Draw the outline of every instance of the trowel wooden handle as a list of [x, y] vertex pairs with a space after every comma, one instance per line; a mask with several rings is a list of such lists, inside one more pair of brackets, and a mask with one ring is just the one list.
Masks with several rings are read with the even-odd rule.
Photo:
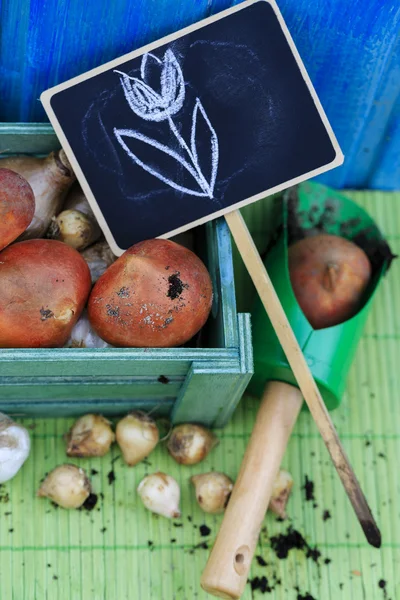
[[246, 584], [251, 562], [257, 543], [260, 531], [270, 499], [273, 487], [287, 444], [303, 402], [301, 393], [296, 387], [280, 382], [270, 382], [266, 386], [253, 431], [230, 499], [217, 537], [201, 579], [201, 586], [209, 593], [222, 598], [236, 599], [240, 597]]

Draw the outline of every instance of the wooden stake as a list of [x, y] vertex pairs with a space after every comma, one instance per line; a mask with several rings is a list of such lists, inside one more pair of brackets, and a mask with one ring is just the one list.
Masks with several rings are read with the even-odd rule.
[[[334, 426], [299, 345], [261, 259], [253, 240], [239, 211], [235, 211], [224, 215], [242, 258], [267, 312], [300, 389], [330, 454], [332, 460], [369, 543], [377, 548], [381, 546], [381, 536], [368, 504], [341, 444]], [[223, 576], [223, 568], [227, 568], [230, 573], [233, 568], [240, 581], [245, 583], [254, 548], [246, 539], [243, 545], [246, 547], [243, 552], [236, 552], [235, 564], [226, 565], [221, 559], [220, 551], [225, 541], [218, 536], [202, 578], [201, 585], [209, 592], [222, 597], [237, 598], [241, 595], [231, 595], [226, 584], [227, 578]], [[231, 539], [227, 534], [228, 526], [224, 526], [225, 518], [230, 519], [228, 508], [221, 529], [224, 533], [224, 538]], [[240, 543], [231, 548], [229, 552], [235, 551], [240, 547]], [[256, 422], [257, 432], [257, 440], [261, 435]], [[262, 508], [265, 504], [265, 499], [259, 504]], [[219, 581], [224, 581], [224, 587], [219, 585]], [[245, 458], [244, 469], [249, 459]], [[250, 489], [245, 497], [250, 498]], [[238, 530], [232, 529], [235, 536]], [[237, 584], [232, 590], [240, 588]], [[235, 528], [237, 523], [230, 524]], [[241, 576], [238, 569], [244, 572]], [[255, 527], [253, 534], [257, 533]], [[237, 536], [237, 542], [241, 541]]]

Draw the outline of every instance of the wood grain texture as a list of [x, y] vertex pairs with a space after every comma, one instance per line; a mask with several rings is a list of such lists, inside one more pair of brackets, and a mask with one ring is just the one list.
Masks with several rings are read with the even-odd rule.
[[[400, 5], [397, 0], [370, 0], [311, 2], [307, 0], [280, 0], [279, 5], [346, 157], [344, 166], [321, 177], [321, 181], [335, 187], [378, 187], [386, 189], [400, 188], [400, 159], [398, 151], [400, 135]], [[0, 121], [42, 121], [46, 119], [38, 97], [43, 90], [165, 35], [238, 3], [233, 0], [120, 0], [110, 3], [105, 0], [67, 0], [61, 3], [38, 0], [3, 0], [0, 9], [2, 29], [0, 41]]]

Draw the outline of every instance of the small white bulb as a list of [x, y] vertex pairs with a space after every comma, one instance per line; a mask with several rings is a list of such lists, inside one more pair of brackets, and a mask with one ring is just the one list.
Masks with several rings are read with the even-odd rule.
[[210, 472], [193, 476], [191, 480], [195, 488], [196, 498], [200, 507], [207, 513], [220, 513], [224, 511], [229, 500], [233, 487], [233, 483], [231, 479], [223, 473], [217, 472]]
[[109, 450], [111, 445], [116, 438], [112, 430], [110, 421], [100, 415], [92, 414], [88, 414], [79, 418], [72, 427], [66, 437], [67, 444], [67, 448], [66, 452], [68, 456], [79, 457], [89, 457], [104, 456]]
[[28, 457], [30, 452], [30, 437], [26, 428], [16, 423], [5, 414], [0, 413], [0, 483], [3, 483], [13, 478], [20, 469]]
[[182, 424], [174, 427], [167, 443], [167, 448], [170, 454], [179, 464], [190, 465], [196, 464], [204, 460], [209, 453], [218, 443], [218, 438], [209, 430], [202, 426], [194, 424]]
[[116, 427], [116, 440], [120, 448], [126, 463], [130, 466], [134, 466], [151, 453], [159, 441], [159, 432], [155, 421], [148, 415], [141, 411], [133, 411], [120, 420]]
[[90, 481], [83, 469], [71, 464], [63, 464], [52, 470], [46, 477], [42, 483], [37, 493], [37, 497], [47, 497], [60, 506], [67, 509], [77, 508], [81, 507], [89, 496], [92, 490]]
[[178, 484], [174, 478], [162, 472], [158, 472], [147, 476], [141, 481], [137, 489], [138, 493], [147, 509], [157, 514], [170, 518], [177, 518], [181, 515], [179, 507], [180, 499], [180, 489]]
[[286, 517], [286, 507], [293, 485], [293, 479], [290, 473], [284, 470], [280, 470], [274, 484], [269, 505], [269, 509], [280, 518], [285, 519]]

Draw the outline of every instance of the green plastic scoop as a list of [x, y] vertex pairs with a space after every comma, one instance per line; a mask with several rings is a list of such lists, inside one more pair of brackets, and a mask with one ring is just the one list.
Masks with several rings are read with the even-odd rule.
[[[277, 224], [277, 233], [265, 260], [265, 265], [283, 307], [328, 409], [332, 410], [341, 403], [348, 373], [377, 288], [392, 259], [390, 248], [376, 225], [369, 215], [355, 203], [335, 191], [316, 183], [307, 182], [285, 194]], [[336, 326], [318, 330], [312, 328], [298, 305], [291, 286], [288, 267], [288, 245], [304, 237], [307, 232], [329, 233], [342, 236], [358, 244], [368, 255], [373, 267], [373, 275], [361, 308], [355, 316]], [[279, 343], [278, 339], [261, 302], [258, 298], [252, 314], [255, 373], [248, 388], [251, 393], [261, 396], [267, 381], [278, 381], [296, 385], [295, 379]]]

